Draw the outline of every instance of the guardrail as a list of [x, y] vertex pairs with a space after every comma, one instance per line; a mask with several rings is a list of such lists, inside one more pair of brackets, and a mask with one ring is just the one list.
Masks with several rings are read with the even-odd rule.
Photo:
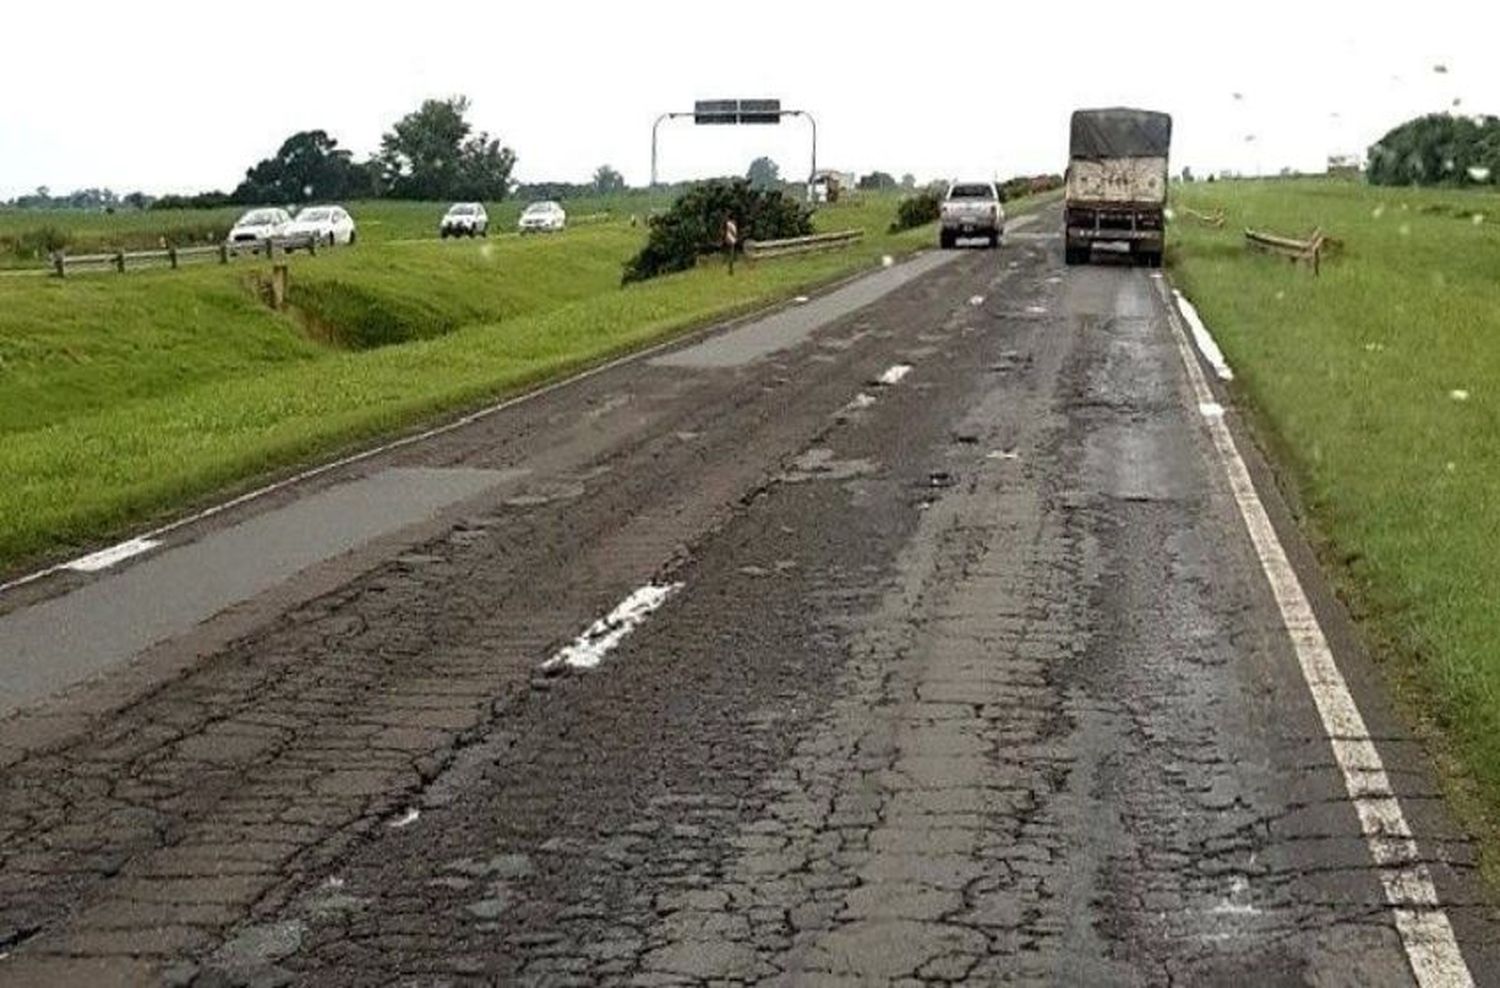
[[240, 255], [264, 255], [268, 260], [279, 251], [283, 254], [300, 249], [316, 254], [319, 241], [314, 234], [301, 234], [248, 242], [192, 247], [176, 247], [139, 251], [120, 251], [82, 255], [69, 255], [61, 251], [54, 252], [50, 259], [51, 273], [57, 277], [66, 277], [70, 270], [77, 269], [92, 271], [112, 270], [120, 274], [132, 269], [166, 266], [175, 269], [185, 264], [215, 261], [224, 265]]
[[1320, 228], [1314, 230], [1307, 241], [1246, 228], [1244, 232], [1247, 247], [1287, 257], [1292, 263], [1305, 262], [1310, 264], [1315, 275], [1319, 274], [1322, 255], [1329, 249], [1339, 246], [1341, 242], [1324, 234]]
[[850, 230], [775, 240], [754, 241], [746, 240], [743, 250], [747, 259], [753, 260], [772, 257], [785, 256], [846, 247], [858, 242], [864, 235], [864, 230]]
[[1205, 225], [1217, 228], [1223, 228], [1225, 221], [1225, 214], [1223, 208], [1217, 208], [1211, 213], [1205, 213], [1184, 205], [1180, 210], [1181, 214]]

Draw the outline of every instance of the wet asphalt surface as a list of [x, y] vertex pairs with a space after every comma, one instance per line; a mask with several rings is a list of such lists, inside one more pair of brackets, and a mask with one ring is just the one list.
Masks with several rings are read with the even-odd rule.
[[[748, 344], [757, 323], [620, 367], [203, 526], [202, 540], [361, 479], [458, 469], [489, 480], [432, 516], [323, 561], [146, 651], [129, 665], [0, 723], [0, 985], [717, 984], [1408, 985], [1414, 982], [1355, 815], [1255, 558], [1185, 388], [1182, 368], [1151, 273], [1120, 266], [1063, 268], [1052, 214], [1000, 249], [926, 258], [921, 276], [770, 351]], [[1425, 760], [1357, 668], [1353, 679], [1479, 984], [1500, 984], [1495, 919], [1472, 872], [1473, 851], [1443, 812]], [[651, 581], [681, 588], [590, 671], [542, 671], [542, 662], [633, 591]], [[71, 590], [66, 583], [10, 606], [16, 619]]]

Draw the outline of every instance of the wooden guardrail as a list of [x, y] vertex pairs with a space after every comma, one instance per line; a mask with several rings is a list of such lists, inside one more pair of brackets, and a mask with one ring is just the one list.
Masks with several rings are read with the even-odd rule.
[[865, 231], [858, 229], [781, 239], [758, 241], [750, 240], [745, 242], [744, 251], [746, 258], [752, 260], [806, 253], [822, 250], [843, 248], [851, 245], [862, 239]]
[[174, 247], [140, 251], [120, 251], [81, 255], [69, 255], [62, 251], [53, 252], [50, 259], [52, 275], [65, 278], [70, 270], [113, 271], [123, 274], [129, 269], [165, 266], [175, 269], [184, 264], [215, 261], [227, 265], [232, 258], [242, 255], [264, 255], [268, 260], [279, 251], [283, 254], [300, 249], [316, 255], [319, 239], [310, 233], [295, 236], [271, 238], [257, 241], [182, 248]]
[[1215, 209], [1212, 213], [1205, 213], [1190, 207], [1183, 206], [1178, 209], [1185, 216], [1195, 220], [1205, 225], [1220, 229], [1225, 224], [1225, 215], [1222, 208]]
[[1315, 275], [1319, 274], [1322, 255], [1330, 249], [1340, 245], [1340, 241], [1326, 235], [1320, 229], [1315, 229], [1307, 241], [1246, 228], [1244, 232], [1247, 247], [1265, 252], [1274, 253], [1287, 258], [1293, 263], [1306, 262], [1310, 264]]

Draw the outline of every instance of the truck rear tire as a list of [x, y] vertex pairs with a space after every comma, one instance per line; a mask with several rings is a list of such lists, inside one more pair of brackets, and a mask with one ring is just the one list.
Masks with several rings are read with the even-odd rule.
[[1088, 263], [1089, 258], [1089, 247], [1065, 247], [1065, 263], [1070, 266]]
[[951, 249], [955, 246], [955, 238], [948, 230], [942, 230], [939, 237], [940, 249], [946, 250]]
[[996, 249], [1000, 246], [1001, 234], [997, 231], [989, 234], [988, 239], [988, 247], [991, 249]]

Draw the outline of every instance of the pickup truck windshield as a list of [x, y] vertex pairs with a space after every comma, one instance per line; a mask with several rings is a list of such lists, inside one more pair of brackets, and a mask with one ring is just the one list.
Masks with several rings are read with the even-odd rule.
[[995, 194], [989, 185], [955, 185], [949, 195], [949, 199], [994, 199]]

